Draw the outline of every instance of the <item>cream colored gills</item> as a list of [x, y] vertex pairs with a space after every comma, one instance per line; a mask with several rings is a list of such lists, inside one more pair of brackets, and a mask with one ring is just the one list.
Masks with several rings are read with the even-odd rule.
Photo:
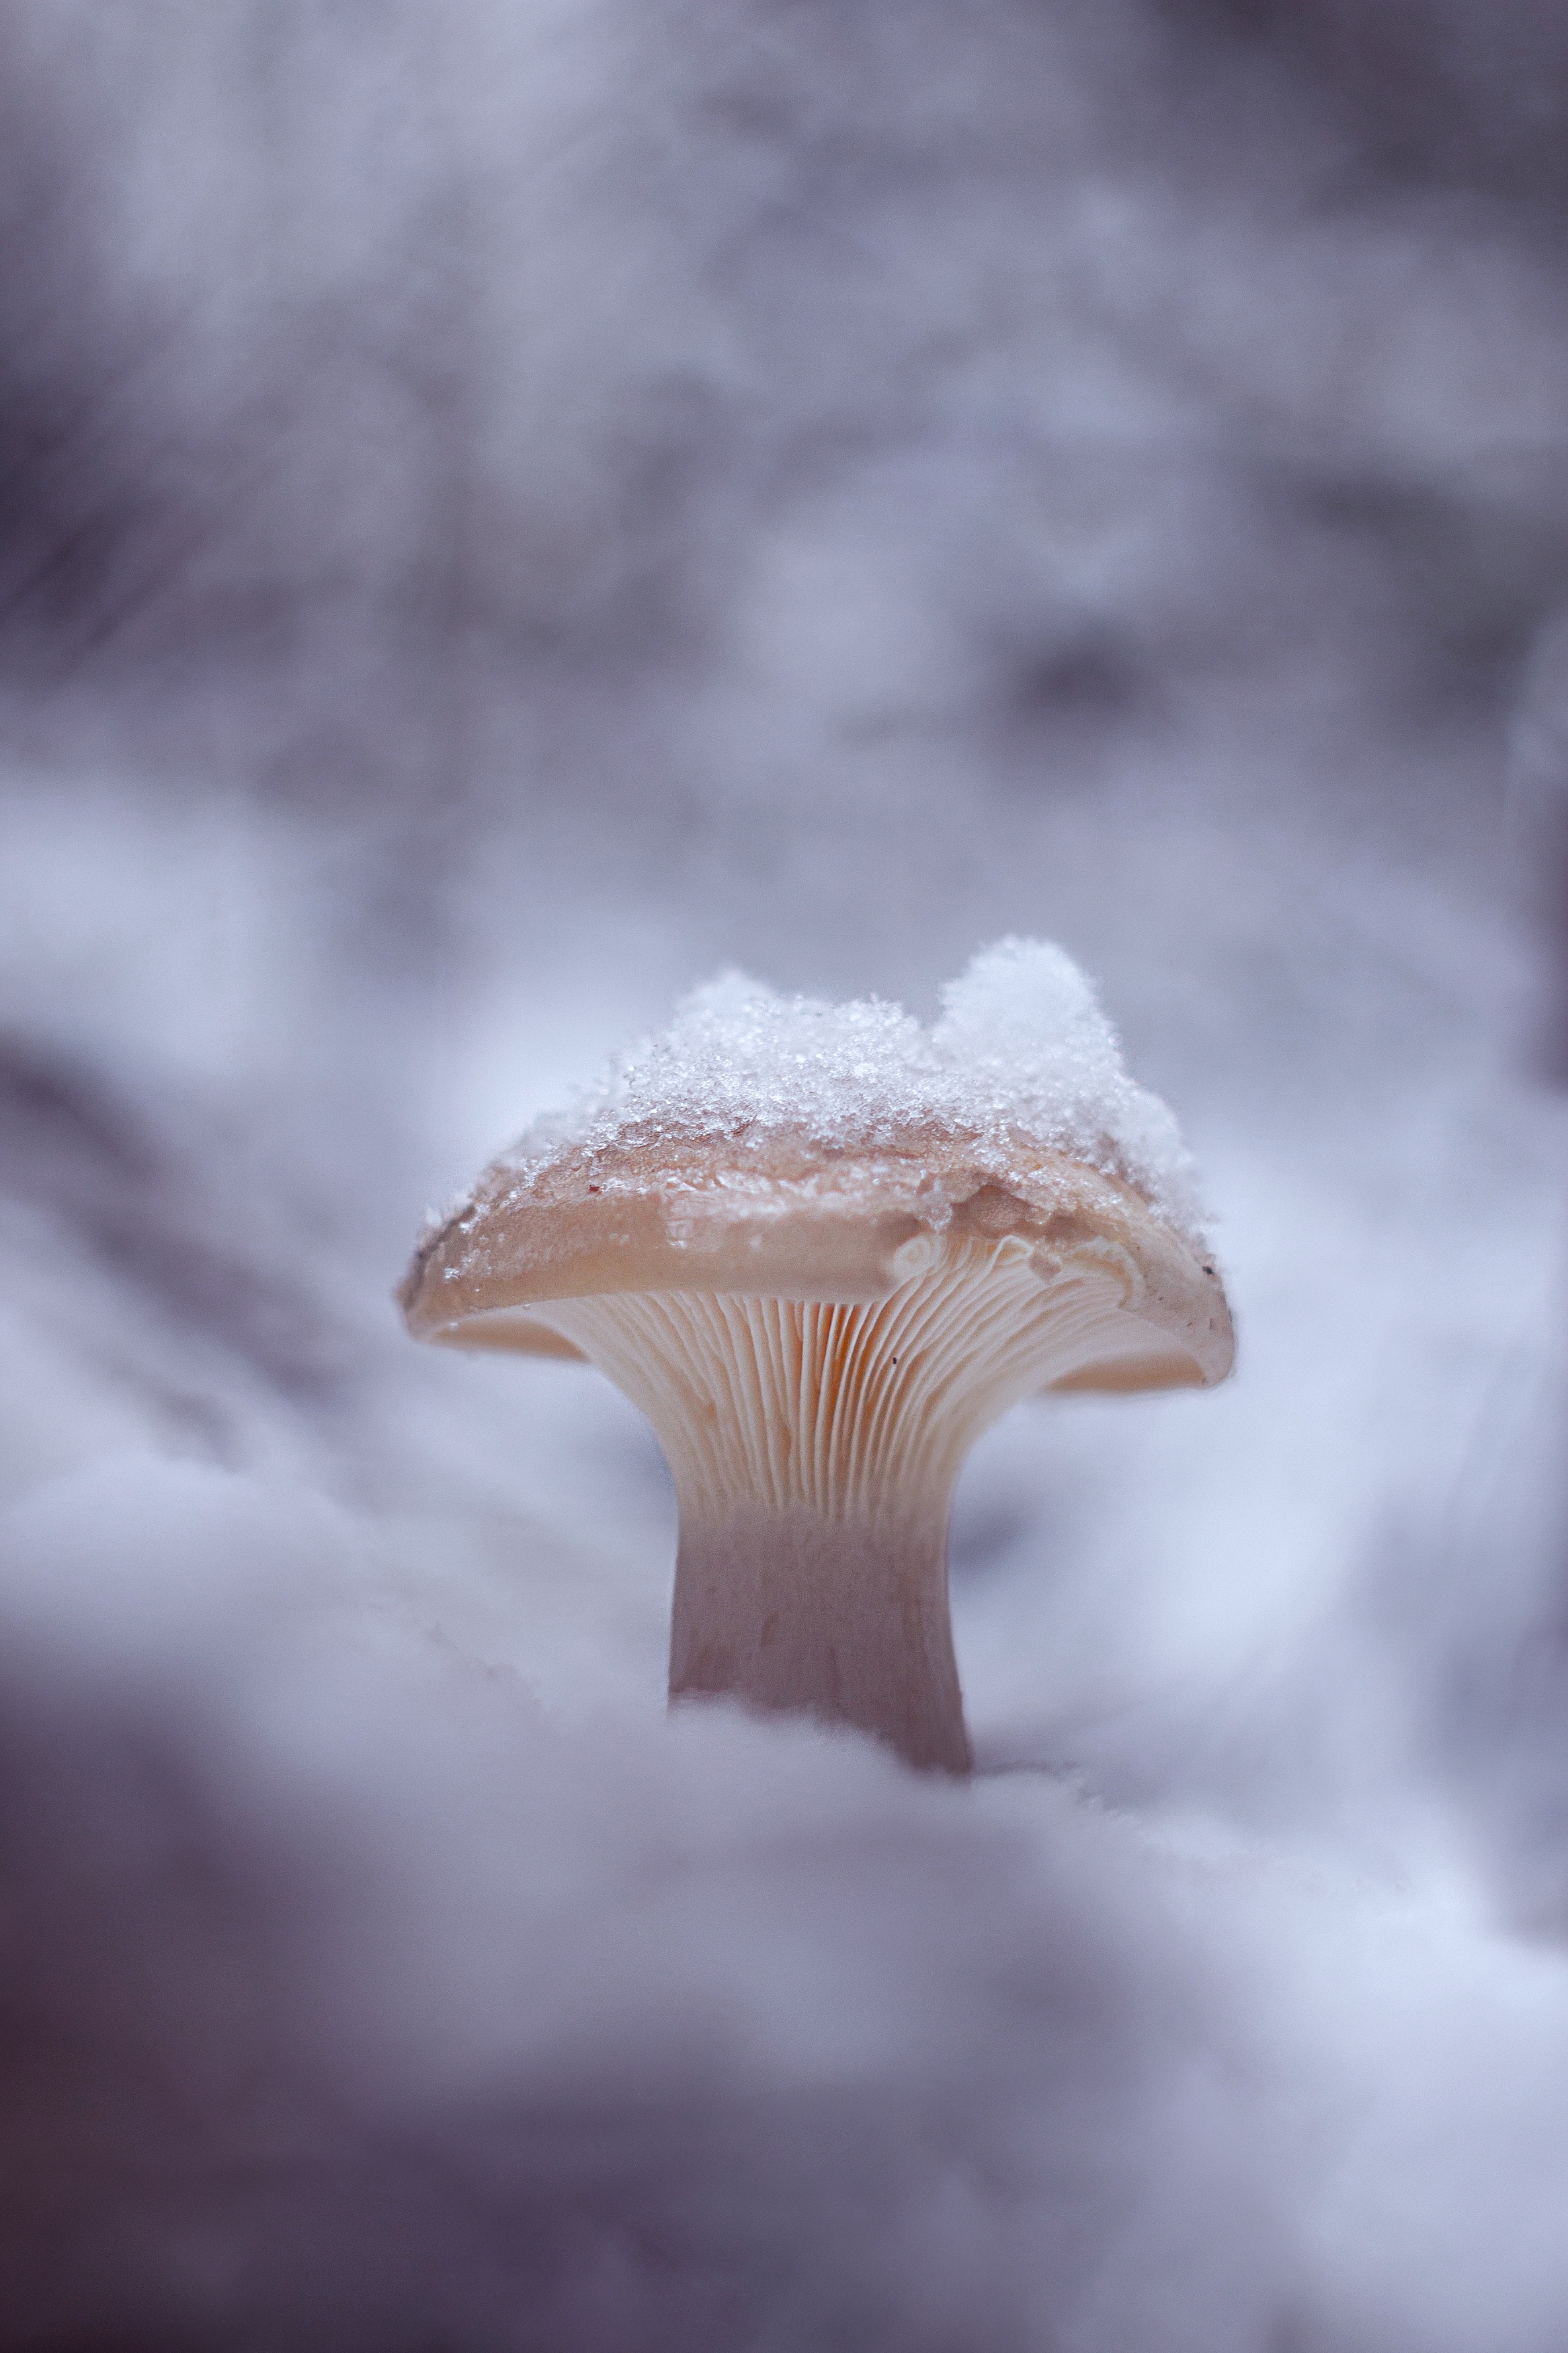
[[1023, 1395], [1121, 1356], [1141, 1359], [1170, 1340], [1126, 1311], [1129, 1269], [1116, 1257], [1076, 1256], [1057, 1268], [1011, 1236], [997, 1242], [948, 1240], [931, 1267], [877, 1302], [849, 1304], [686, 1292], [605, 1294], [535, 1305], [529, 1312], [575, 1343], [650, 1419], [670, 1462], [680, 1506], [680, 1539], [672, 1620], [670, 1693], [734, 1693], [767, 1708], [808, 1710], [879, 1733], [912, 1762], [963, 1772], [971, 1760], [949, 1629], [945, 1530], [953, 1482], [977, 1433]]

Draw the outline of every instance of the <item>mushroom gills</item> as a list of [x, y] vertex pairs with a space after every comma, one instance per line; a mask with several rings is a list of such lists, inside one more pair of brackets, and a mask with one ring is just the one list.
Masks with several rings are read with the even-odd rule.
[[832, 1303], [731, 1293], [620, 1293], [530, 1304], [529, 1314], [589, 1356], [651, 1420], [672, 1470], [681, 1514], [670, 1654], [670, 1694], [731, 1694], [761, 1706], [852, 1723], [882, 1737], [914, 1764], [965, 1772], [971, 1761], [947, 1608], [946, 1532], [952, 1486], [977, 1434], [1026, 1392], [1047, 1387], [1124, 1387], [1117, 1368], [1160, 1365], [1168, 1382], [1202, 1382], [1202, 1369], [1174, 1338], [1132, 1310], [1137, 1273], [1123, 1253], [1035, 1251], [1016, 1234], [994, 1241], [949, 1235], [926, 1268], [877, 1301]]

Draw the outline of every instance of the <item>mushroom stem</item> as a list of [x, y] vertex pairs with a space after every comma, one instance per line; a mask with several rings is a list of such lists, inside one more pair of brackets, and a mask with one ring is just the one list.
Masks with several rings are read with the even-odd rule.
[[881, 1737], [913, 1765], [966, 1774], [972, 1763], [948, 1611], [945, 1496], [894, 1517], [871, 1513], [834, 1515], [803, 1503], [779, 1509], [740, 1504], [715, 1519], [683, 1497], [671, 1626], [669, 1695], [736, 1693], [764, 1709], [811, 1713], [859, 1726]]

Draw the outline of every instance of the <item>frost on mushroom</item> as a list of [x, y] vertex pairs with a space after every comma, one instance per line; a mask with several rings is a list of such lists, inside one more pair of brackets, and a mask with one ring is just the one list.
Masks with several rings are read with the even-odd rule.
[[667, 1032], [631, 1050], [571, 1112], [539, 1124], [484, 1173], [471, 1197], [424, 1240], [400, 1296], [412, 1332], [430, 1341], [590, 1357], [646, 1411], [671, 1463], [681, 1514], [672, 1620], [670, 1693], [720, 1693], [864, 1726], [918, 1765], [966, 1770], [970, 1755], [949, 1624], [945, 1538], [952, 1484], [978, 1432], [1028, 1391], [1212, 1384], [1229, 1371], [1233, 1343], [1224, 1292], [1199, 1238], [1186, 1158], [1166, 1106], [1131, 1082], [1089, 983], [1059, 947], [1009, 938], [983, 952], [946, 990], [933, 1030], [877, 998], [834, 1007], [729, 973], [688, 997]]

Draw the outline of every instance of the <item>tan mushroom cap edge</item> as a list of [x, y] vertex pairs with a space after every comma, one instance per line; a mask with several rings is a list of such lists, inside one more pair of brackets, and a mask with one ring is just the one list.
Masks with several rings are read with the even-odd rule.
[[906, 1131], [891, 1145], [827, 1146], [798, 1134], [754, 1132], [717, 1141], [626, 1138], [611, 1146], [569, 1149], [525, 1176], [502, 1159], [485, 1173], [468, 1201], [423, 1241], [398, 1295], [410, 1330], [418, 1338], [460, 1347], [579, 1357], [583, 1351], [531, 1308], [609, 1293], [706, 1292], [801, 1301], [866, 1302], [881, 1299], [937, 1264], [947, 1240], [995, 1243], [1013, 1236], [1047, 1283], [1076, 1265], [1114, 1272], [1122, 1295], [1098, 1356], [1049, 1384], [1054, 1390], [1127, 1391], [1214, 1385], [1226, 1377], [1235, 1355], [1231, 1319], [1216, 1270], [1127, 1182], [1020, 1137], [998, 1143], [945, 1130]]

